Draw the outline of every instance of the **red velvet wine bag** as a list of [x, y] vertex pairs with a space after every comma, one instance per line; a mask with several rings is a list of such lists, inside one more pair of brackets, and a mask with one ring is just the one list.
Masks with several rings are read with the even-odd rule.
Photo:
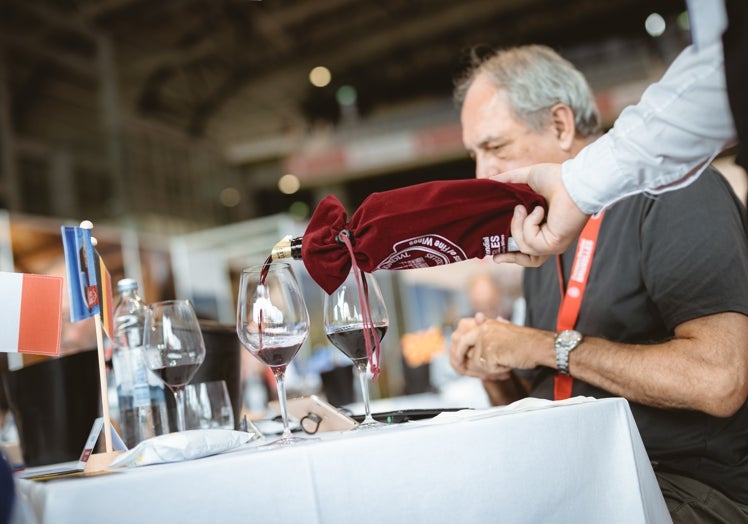
[[302, 248], [302, 259], [311, 277], [330, 295], [343, 282], [351, 267], [350, 255], [345, 245], [338, 240], [338, 234], [346, 229], [349, 233], [357, 263], [361, 270], [369, 273], [381, 269], [396, 270], [435, 266], [507, 252], [512, 214], [515, 206], [522, 203], [529, 211], [539, 204], [545, 206], [545, 200], [525, 184], [508, 184], [485, 179], [466, 179], [462, 180], [435, 181], [372, 194], [365, 199], [349, 220], [346, 211], [338, 199], [331, 195], [322, 200], [314, 212], [303, 237]]

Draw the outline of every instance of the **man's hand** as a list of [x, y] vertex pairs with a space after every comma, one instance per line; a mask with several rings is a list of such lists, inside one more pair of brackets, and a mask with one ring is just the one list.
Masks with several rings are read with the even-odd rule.
[[[489, 371], [485, 359], [481, 359], [474, 349], [475, 337], [479, 336], [479, 332], [476, 328], [486, 321], [485, 315], [478, 313], [474, 317], [461, 319], [451, 337], [452, 343], [449, 350], [450, 358], [450, 363], [457, 373], [461, 375], [475, 377], [487, 381], [498, 380], [502, 381], [510, 378], [511, 368], [498, 365]], [[508, 322], [502, 319], [496, 320], [502, 322]], [[466, 344], [467, 340], [471, 341]]]
[[525, 183], [548, 201], [548, 217], [544, 222], [545, 213], [543, 208], [537, 207], [529, 213], [523, 206], [516, 207], [511, 224], [511, 233], [522, 253], [508, 253], [494, 256], [494, 262], [510, 262], [529, 267], [538, 267], [552, 254], [562, 253], [571, 245], [581, 232], [589, 217], [582, 212], [574, 203], [564, 187], [561, 177], [561, 164], [538, 164], [528, 167], [509, 171], [490, 177], [495, 180], [507, 183]]
[[476, 316], [476, 318], [462, 318], [451, 337], [451, 344], [449, 351], [451, 365], [459, 374], [491, 380], [507, 380], [512, 369], [529, 369], [541, 365], [553, 365], [555, 358], [553, 347], [554, 333], [515, 325], [503, 319], [486, 319]]

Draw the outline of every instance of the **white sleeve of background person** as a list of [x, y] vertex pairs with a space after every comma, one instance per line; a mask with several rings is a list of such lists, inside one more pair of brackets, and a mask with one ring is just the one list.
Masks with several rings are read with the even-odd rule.
[[572, 199], [585, 213], [592, 214], [629, 195], [645, 192], [658, 193], [682, 187], [693, 181], [720, 152], [736, 143], [736, 134], [729, 106], [724, 75], [724, 59], [721, 40], [717, 39], [697, 52], [693, 47], [686, 48], [675, 60], [661, 80], [648, 88], [637, 105], [626, 108], [608, 133], [583, 150], [575, 157], [562, 164], [562, 180]]

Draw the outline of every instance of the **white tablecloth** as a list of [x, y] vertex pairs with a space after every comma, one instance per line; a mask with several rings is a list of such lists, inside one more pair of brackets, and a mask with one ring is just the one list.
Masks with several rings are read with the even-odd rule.
[[522, 411], [499, 409], [474, 412], [471, 417], [448, 416], [442, 421], [408, 423], [376, 430], [329, 433], [313, 443], [278, 449], [245, 447], [233, 452], [188, 462], [141, 467], [88, 478], [64, 479], [45, 482], [17, 479], [19, 491], [42, 523], [90, 523], [181, 522], [375, 523], [406, 522], [453, 523], [462, 522], [555, 523], [656, 523], [671, 522], [626, 400], [608, 399]]

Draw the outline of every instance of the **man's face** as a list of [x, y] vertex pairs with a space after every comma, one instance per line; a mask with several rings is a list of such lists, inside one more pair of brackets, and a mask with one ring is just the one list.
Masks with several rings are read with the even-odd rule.
[[486, 178], [508, 170], [545, 162], [562, 162], [571, 156], [560, 147], [556, 131], [549, 113], [548, 125], [537, 131], [533, 131], [515, 117], [510, 109], [509, 102], [503, 90], [498, 89], [482, 74], [476, 78], [468, 91], [462, 107], [461, 118], [463, 142], [466, 148], [476, 163], [476, 178]]

